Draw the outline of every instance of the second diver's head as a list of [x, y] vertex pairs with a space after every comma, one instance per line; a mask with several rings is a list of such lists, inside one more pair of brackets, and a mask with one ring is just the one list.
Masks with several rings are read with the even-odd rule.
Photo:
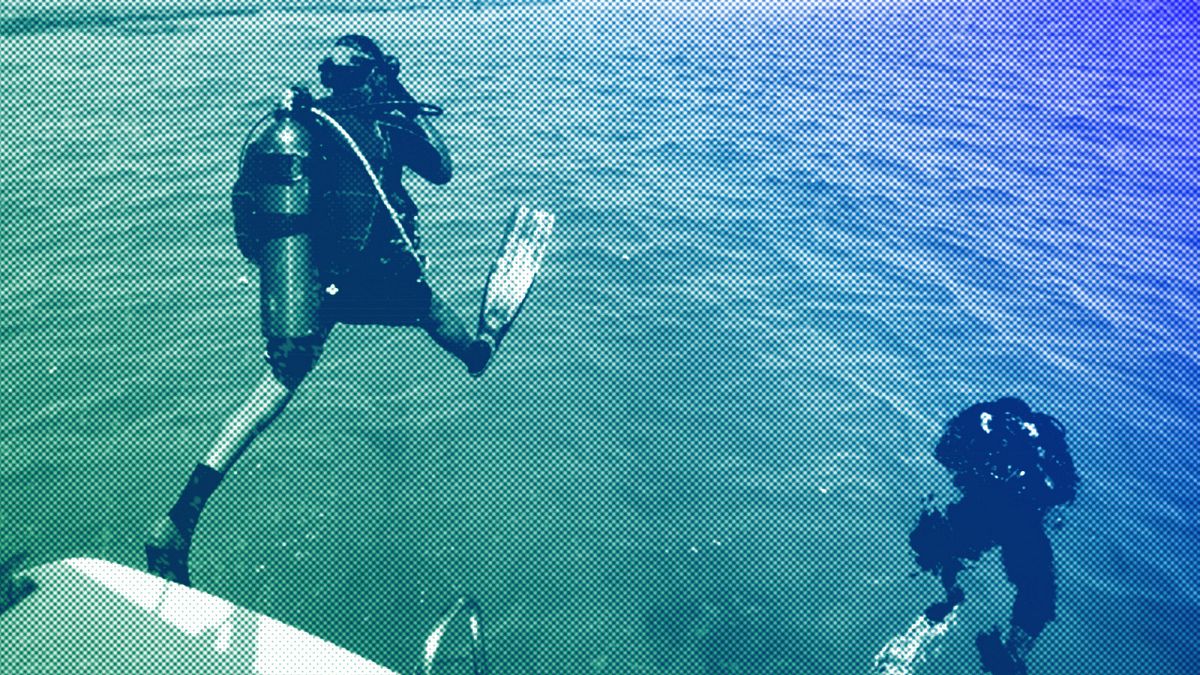
[[1073, 501], [1079, 480], [1067, 445], [1063, 425], [1052, 416], [1035, 412], [1023, 400], [1005, 397], [995, 401], [976, 404], [959, 413], [948, 425], [935, 450], [935, 458], [954, 473], [954, 483], [966, 493], [981, 488], [1002, 490], [1040, 514], [1052, 507]]
[[359, 93], [374, 98], [387, 96], [387, 89], [395, 83], [398, 70], [396, 58], [386, 55], [372, 38], [357, 34], [346, 34], [337, 40], [319, 64], [320, 82], [336, 94]]

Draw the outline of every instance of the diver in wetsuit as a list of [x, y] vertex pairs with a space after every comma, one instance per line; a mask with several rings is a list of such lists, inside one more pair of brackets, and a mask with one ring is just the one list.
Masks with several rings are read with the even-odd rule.
[[[538, 267], [553, 215], [521, 208], [509, 243], [491, 276], [475, 335], [427, 283], [416, 227], [417, 208], [400, 182], [405, 166], [434, 185], [451, 180], [452, 164], [444, 144], [426, 116], [441, 109], [415, 101], [397, 80], [398, 62], [367, 37], [349, 34], [338, 39], [320, 66], [321, 82], [333, 93], [315, 102], [300, 88], [275, 113], [275, 122], [244, 148], [238, 179], [233, 188], [233, 207], [238, 249], [259, 266], [263, 329], [270, 372], [226, 424], [211, 450], [197, 465], [173, 508], [153, 525], [145, 546], [150, 572], [189, 585], [188, 556], [191, 540], [206, 501], [254, 439], [281, 413], [318, 360], [331, 329], [338, 323], [421, 327], [474, 376], [481, 375], [520, 306]], [[520, 230], [522, 220], [534, 224], [532, 233]]]
[[1027, 404], [1013, 397], [971, 406], [952, 419], [935, 450], [935, 458], [954, 474], [953, 481], [963, 498], [947, 506], [944, 514], [936, 510], [924, 510], [909, 539], [921, 569], [939, 575], [948, 599], [930, 606], [925, 613], [930, 622], [939, 623], [965, 598], [956, 576], [965, 569], [963, 560], [979, 560], [983, 553], [998, 546], [1007, 578], [1016, 588], [1008, 638], [1002, 644], [999, 628], [979, 635], [976, 640], [985, 671], [1002, 675], [1020, 675], [1027, 672], [1025, 662], [1035, 640], [1055, 616], [1057, 586], [1050, 540], [1045, 531], [1045, 517], [1053, 507], [1074, 501], [1079, 480], [1066, 444], [1064, 427], [1053, 417], [1033, 412]]

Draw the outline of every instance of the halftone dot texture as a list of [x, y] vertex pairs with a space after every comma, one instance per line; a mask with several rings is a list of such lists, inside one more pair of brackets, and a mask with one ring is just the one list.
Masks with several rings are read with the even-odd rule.
[[409, 178], [433, 285], [470, 322], [508, 213], [519, 202], [555, 211], [555, 238], [528, 306], [486, 375], [477, 382], [418, 329], [340, 325], [286, 412], [246, 453], [206, 506], [191, 552], [196, 587], [309, 632], [399, 672], [408, 671], [437, 612], [464, 590], [482, 599], [494, 673], [713, 674], [867, 673], [894, 637], [927, 636], [905, 669], [918, 674], [980, 673], [976, 634], [1007, 623], [1014, 594], [994, 551], [959, 575], [967, 598], [944, 635], [923, 634], [917, 616], [943, 595], [937, 579], [917, 571], [907, 539], [923, 506], [944, 507], [958, 496], [932, 451], [946, 421], [971, 404], [1011, 394], [1061, 421], [1083, 482], [1061, 529], [1049, 531], [1058, 582], [1057, 617], [1030, 652], [1030, 673], [1193, 674], [1200, 655], [1197, 505], [1197, 227], [1200, 36], [1195, 9], [1181, 1], [1058, 3], [760, 1], [503, 3], [304, 3], [304, 7], [198, 0], [194, 3], [7, 5], [0, 13], [0, 69], [6, 85], [0, 164], [0, 552], [29, 551], [28, 565], [84, 555], [141, 568], [143, 527], [169, 508], [192, 467], [264, 372], [256, 271], [235, 249], [228, 198], [242, 136], [291, 83], [316, 83], [318, 59], [339, 34], [367, 33], [401, 61], [400, 78], [417, 99], [439, 104], [457, 175], [444, 187]]

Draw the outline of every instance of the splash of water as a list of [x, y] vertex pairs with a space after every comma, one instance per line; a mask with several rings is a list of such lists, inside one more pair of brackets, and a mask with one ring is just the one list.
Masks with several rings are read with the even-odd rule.
[[947, 632], [955, 619], [956, 613], [952, 611], [942, 622], [931, 623], [924, 614], [920, 615], [906, 632], [892, 638], [875, 657], [873, 667], [871, 671], [872, 675], [912, 675], [914, 664], [924, 661], [933, 643]]

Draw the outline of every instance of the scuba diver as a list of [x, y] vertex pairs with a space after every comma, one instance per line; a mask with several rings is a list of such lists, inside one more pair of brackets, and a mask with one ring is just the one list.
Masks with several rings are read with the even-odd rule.
[[950, 472], [963, 498], [947, 506], [944, 513], [929, 508], [923, 512], [909, 539], [921, 569], [939, 575], [946, 592], [947, 600], [931, 605], [924, 613], [931, 623], [941, 623], [965, 597], [956, 575], [965, 569], [963, 559], [978, 561], [984, 552], [999, 546], [1007, 579], [1017, 588], [1007, 640], [1002, 642], [999, 627], [979, 635], [976, 640], [985, 671], [999, 675], [1022, 675], [1027, 672], [1026, 659], [1040, 633], [1054, 619], [1057, 589], [1051, 544], [1045, 530], [1045, 517], [1053, 507], [1073, 502], [1079, 481], [1065, 439], [1065, 430], [1054, 417], [1034, 412], [1025, 402], [1015, 398], [1006, 398], [970, 406], [950, 421], [935, 450], [935, 456]]
[[259, 267], [262, 329], [270, 371], [225, 425], [211, 449], [195, 467], [175, 505], [153, 525], [144, 546], [150, 572], [189, 586], [188, 559], [191, 541], [205, 503], [240, 456], [281, 413], [318, 360], [330, 332], [337, 323], [421, 327], [475, 377], [482, 375], [522, 306], [542, 261], [554, 219], [552, 213], [521, 207], [516, 210], [503, 248], [489, 276], [475, 333], [427, 283], [416, 225], [417, 208], [401, 183], [404, 166], [432, 184], [446, 184], [452, 177], [452, 164], [446, 146], [428, 118], [442, 113], [439, 107], [416, 101], [398, 80], [399, 62], [366, 36], [351, 34], [339, 38], [319, 65], [321, 83], [332, 92], [317, 101], [301, 87], [291, 89], [280, 106], [252, 128], [244, 145], [231, 198], [238, 249]]

